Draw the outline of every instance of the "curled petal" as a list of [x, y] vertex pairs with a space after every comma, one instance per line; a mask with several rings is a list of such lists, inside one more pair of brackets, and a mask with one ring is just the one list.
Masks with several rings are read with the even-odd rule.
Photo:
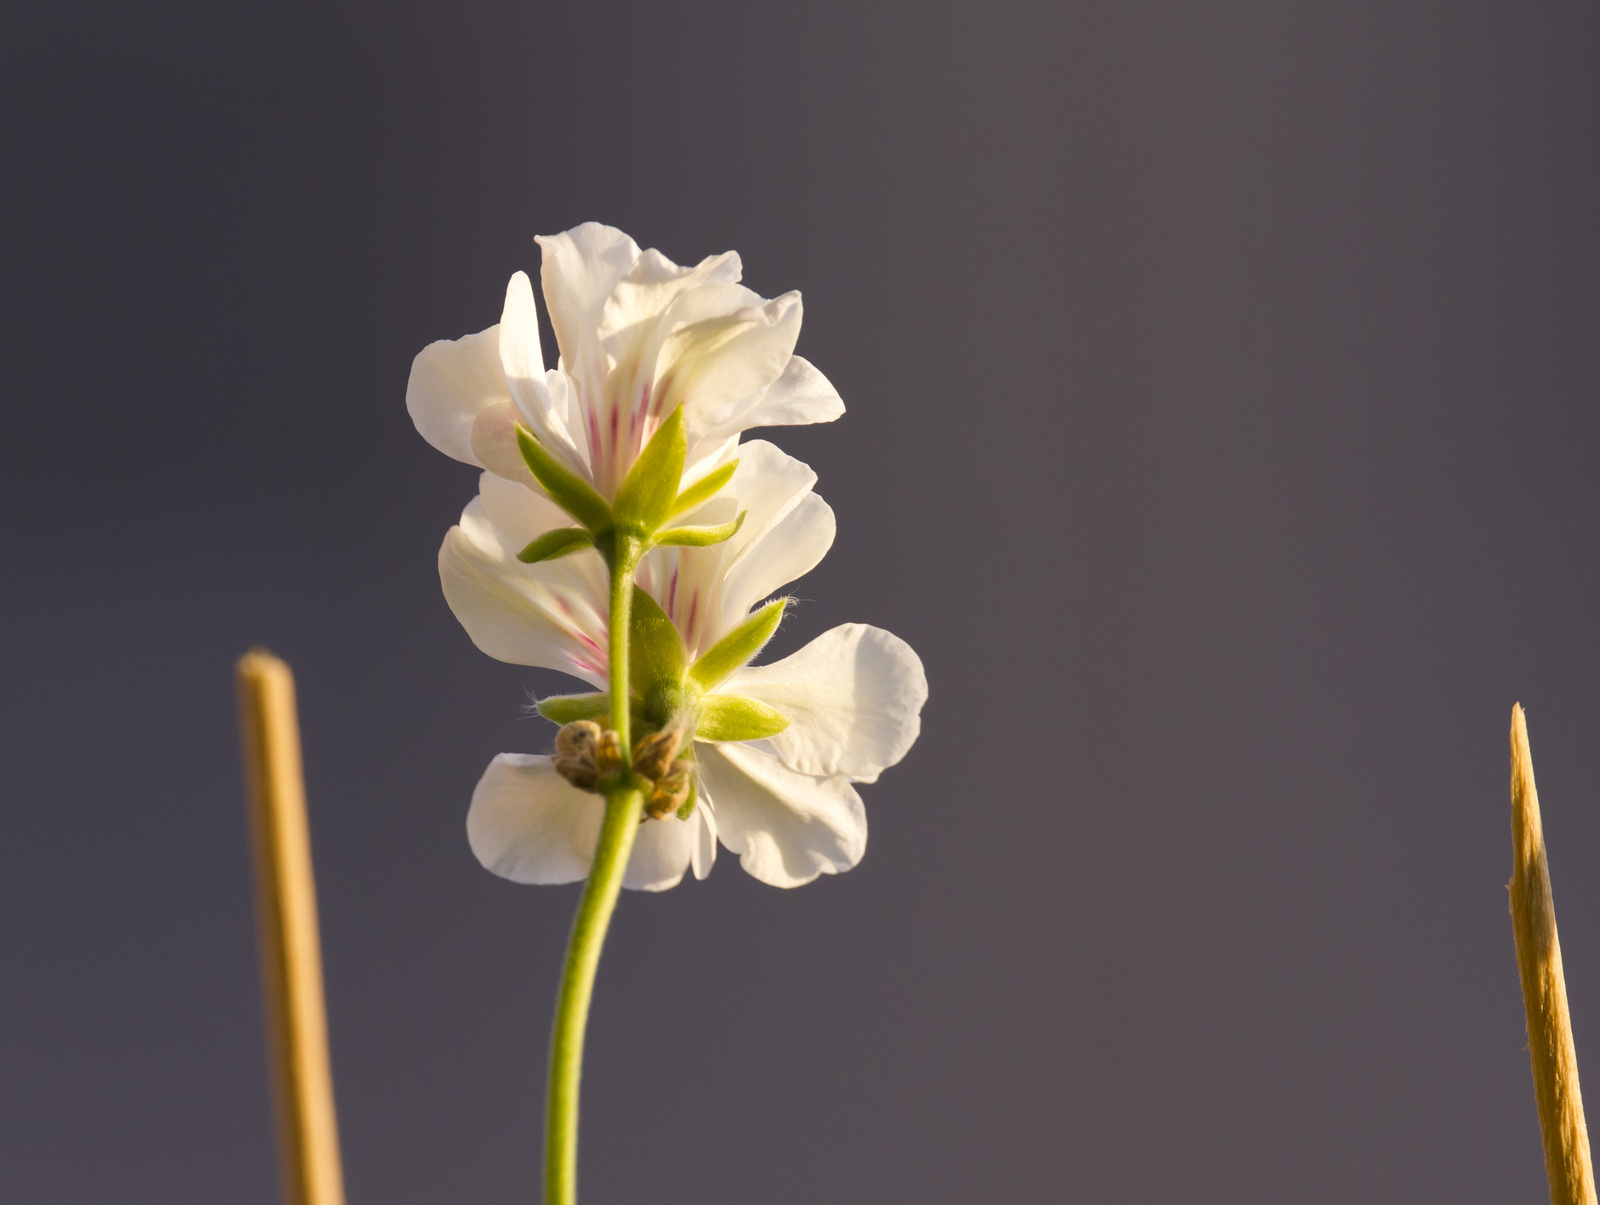
[[844, 413], [845, 407], [838, 393], [826, 377], [806, 360], [798, 356], [790, 356], [780, 376], [764, 391], [715, 413], [708, 413], [702, 421], [701, 438], [712, 440], [736, 434], [741, 431], [764, 426], [795, 425], [834, 421]]
[[718, 442], [746, 426], [737, 420], [779, 379], [791, 357], [803, 317], [800, 294], [792, 292], [767, 302], [737, 284], [706, 285], [684, 293], [665, 317], [670, 333], [655, 357], [655, 391], [664, 414], [682, 404], [688, 419], [691, 443]]
[[577, 881], [587, 877], [603, 816], [601, 797], [576, 789], [556, 772], [549, 757], [504, 753], [495, 757], [475, 788], [467, 820], [469, 844], [482, 865], [493, 873], [523, 884], [557, 884]]
[[722, 689], [728, 693], [754, 698], [776, 709], [789, 720], [789, 726], [768, 740], [784, 765], [803, 774], [842, 775], [867, 783], [903, 758], [920, 733], [920, 713], [929, 692], [921, 660], [906, 642], [882, 629], [861, 624], [845, 624], [824, 633], [792, 655], [770, 665], [744, 667], [733, 674]]
[[456, 340], [441, 340], [428, 345], [415, 357], [408, 382], [406, 400], [408, 412], [418, 430], [433, 447], [460, 461], [482, 466], [483, 462], [475, 455], [472, 438], [475, 421], [481, 411], [499, 404], [510, 405], [511, 399], [499, 361], [499, 325]]
[[820, 876], [853, 868], [865, 852], [867, 830], [863, 804], [848, 780], [842, 777], [825, 778], [801, 774], [785, 767], [776, 756], [739, 743], [716, 745], [696, 741], [699, 771], [706, 795], [712, 800], [721, 843], [740, 856], [742, 867], [755, 878], [774, 886], [794, 888]]

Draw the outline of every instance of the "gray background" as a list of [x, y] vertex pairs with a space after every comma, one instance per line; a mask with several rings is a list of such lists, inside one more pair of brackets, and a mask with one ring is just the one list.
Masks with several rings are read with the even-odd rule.
[[624, 900], [599, 981], [585, 1099], [583, 1195], [596, 1202], [1530, 1201], [1545, 1193], [1507, 914], [1506, 720], [1515, 699], [1529, 706], [1581, 1056], [1600, 1070], [1600, 672], [1596, 386], [1600, 386], [1600, 16], [1591, 4], [595, 4], [14, 6], [0, 22], [0, 552], [0, 1200], [271, 1203], [276, 1192], [230, 680], [232, 658], [258, 640], [291, 659], [301, 684], [341, 1119], [352, 1205], [533, 1200], [543, 1052], [559, 954], [577, 890], [516, 888], [477, 867], [462, 834], [467, 793], [493, 753], [543, 748], [549, 731], [518, 708], [560, 678], [491, 662], [472, 647], [439, 597], [433, 553], [476, 483], [413, 433], [402, 394], [417, 349], [495, 322], [507, 275], [538, 266], [531, 236], [602, 218], [682, 262], [737, 247], [759, 292], [804, 291], [802, 351], [833, 378], [851, 410], [839, 424], [777, 436], [818, 470], [840, 534], [783, 637], [791, 646], [848, 619], [890, 627], [921, 651], [933, 686], [920, 745], [866, 795], [873, 837], [857, 871], [786, 894], [753, 882], [726, 856], [708, 882]]

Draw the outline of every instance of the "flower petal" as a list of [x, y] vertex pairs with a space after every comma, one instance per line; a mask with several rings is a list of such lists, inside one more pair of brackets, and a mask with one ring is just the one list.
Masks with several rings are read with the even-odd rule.
[[851, 869], [864, 855], [867, 833], [863, 804], [848, 780], [841, 777], [821, 778], [793, 772], [772, 755], [738, 743], [719, 745], [695, 742], [700, 775], [714, 804], [718, 833], [724, 845], [739, 855], [743, 868], [754, 877], [773, 886], [794, 887], [814, 880], [818, 875]]
[[560, 350], [564, 370], [590, 380], [603, 380], [606, 368], [597, 333], [607, 300], [620, 280], [632, 269], [640, 254], [637, 244], [620, 230], [591, 221], [558, 235], [536, 237], [542, 253], [541, 285]]
[[709, 875], [714, 864], [718, 840], [714, 808], [705, 794], [702, 784], [696, 784], [700, 797], [689, 820], [699, 822], [691, 864], [696, 880], [703, 880]]
[[690, 446], [719, 442], [745, 428], [739, 417], [750, 410], [781, 376], [792, 355], [802, 320], [801, 296], [794, 291], [767, 302], [740, 285], [709, 284], [684, 292], [664, 318], [663, 331], [669, 331], [653, 362], [656, 404], [664, 416], [681, 404], [685, 408]]
[[781, 587], [799, 578], [815, 567], [827, 553], [835, 538], [836, 522], [832, 508], [816, 494], [807, 492], [781, 521], [753, 541], [727, 572], [722, 591], [722, 623], [725, 631], [746, 616], [751, 607]]
[[499, 360], [499, 325], [456, 340], [440, 340], [428, 345], [414, 359], [407, 388], [406, 407], [419, 433], [437, 449], [458, 460], [483, 467], [471, 447], [474, 421], [481, 411], [496, 404], [512, 401]]
[[549, 757], [504, 752], [494, 758], [474, 790], [467, 820], [469, 844], [482, 865], [492, 872], [522, 884], [558, 884], [582, 880], [588, 874], [605, 809], [599, 796], [578, 790], [556, 772]]
[[[608, 606], [603, 564], [592, 550], [533, 565], [523, 565], [515, 555], [522, 545], [490, 520], [491, 508], [480, 495], [464, 510], [461, 523], [448, 532], [439, 552], [439, 570], [446, 601], [475, 644], [488, 655], [510, 663], [551, 668], [572, 674], [600, 688], [606, 687], [606, 617]], [[501, 513], [516, 505], [510, 492], [521, 487], [490, 478], [494, 510]], [[530, 531], [540, 521], [526, 516], [509, 524]], [[529, 508], [544, 501], [525, 489]]]
[[527, 275], [519, 270], [509, 281], [500, 327], [499, 349], [502, 371], [519, 417], [546, 448], [578, 472], [588, 477], [590, 468], [569, 431], [569, 404], [565, 378], [560, 372], [545, 372], [532, 287]]
[[[604, 814], [603, 798], [574, 787], [557, 772], [548, 756], [504, 753], [495, 757], [475, 788], [467, 820], [469, 844], [484, 868], [519, 883], [553, 885], [583, 880], [589, 874]], [[694, 859], [698, 868], [706, 834], [713, 832], [706, 817], [692, 815], [687, 822], [673, 817], [640, 826], [622, 885], [634, 890], [661, 891], [677, 885]]]
[[660, 820], [649, 820], [640, 825], [622, 885], [632, 890], [663, 891], [677, 885], [690, 865], [705, 822], [692, 815], [686, 822], [672, 815]]
[[769, 704], [789, 719], [789, 727], [767, 740], [786, 766], [805, 775], [846, 775], [861, 782], [873, 782], [881, 771], [902, 759], [920, 734], [920, 713], [929, 692], [921, 660], [905, 641], [882, 629], [861, 624], [844, 624], [823, 634], [792, 655], [770, 665], [745, 667], [735, 672], [721, 689]]
[[791, 356], [781, 375], [768, 389], [745, 408], [730, 415], [720, 424], [707, 423], [706, 438], [713, 438], [756, 427], [805, 424], [834, 421], [845, 412], [843, 401], [829, 380], [806, 360], [798, 356]]

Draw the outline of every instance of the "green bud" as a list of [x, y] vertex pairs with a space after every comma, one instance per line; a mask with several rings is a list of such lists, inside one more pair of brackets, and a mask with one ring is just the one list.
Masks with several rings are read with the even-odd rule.
[[778, 734], [789, 726], [788, 718], [771, 706], [747, 697], [713, 694], [702, 699], [695, 738], [710, 741], [731, 741], [758, 740]]
[[592, 486], [561, 463], [519, 423], [516, 427], [516, 437], [523, 458], [533, 476], [556, 503], [592, 533], [598, 535], [612, 526], [611, 508]]
[[760, 609], [726, 634], [709, 650], [699, 658], [689, 670], [690, 678], [703, 690], [710, 690], [752, 659], [773, 635], [782, 619], [789, 600], [780, 599]]
[[735, 520], [723, 524], [702, 526], [686, 526], [668, 529], [657, 533], [652, 542], [656, 545], [708, 546], [726, 541], [739, 530], [748, 512], [744, 511], [739, 514]]
[[736, 459], [711, 472], [680, 493], [666, 516], [669, 519], [692, 510], [713, 496], [730, 480], [740, 462]]
[[634, 690], [648, 700], [654, 694], [679, 687], [684, 678], [687, 652], [683, 639], [670, 619], [648, 593], [635, 585], [633, 592], [632, 615], [629, 636], [629, 668]]
[[609, 711], [609, 695], [603, 692], [551, 696], [536, 702], [536, 708], [541, 715], [559, 724], [565, 725], [584, 720], [593, 720], [607, 715]]
[[640, 454], [617, 493], [614, 508], [615, 521], [619, 528], [636, 528], [644, 537], [652, 534], [668, 518], [678, 494], [687, 450], [684, 416], [681, 407], [674, 411], [654, 434]]
[[593, 546], [593, 538], [590, 532], [583, 528], [573, 527], [556, 529], [546, 533], [528, 544], [517, 556], [518, 561], [530, 564], [559, 558]]

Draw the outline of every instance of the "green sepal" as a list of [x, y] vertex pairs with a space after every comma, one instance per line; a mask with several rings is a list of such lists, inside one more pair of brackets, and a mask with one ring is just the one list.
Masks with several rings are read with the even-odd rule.
[[580, 720], [597, 720], [609, 713], [609, 693], [599, 692], [551, 696], [536, 702], [536, 708], [540, 715], [561, 725]]
[[780, 599], [760, 609], [726, 634], [690, 667], [689, 676], [702, 690], [710, 690], [752, 659], [773, 635], [782, 619], [789, 600]]
[[711, 498], [730, 480], [738, 466], [739, 460], [735, 459], [709, 473], [680, 493], [675, 500], [666, 517], [670, 519], [693, 509]]
[[691, 773], [688, 796], [685, 801], [677, 810], [675, 814], [681, 820], [687, 820], [693, 813], [697, 800], [697, 773]]
[[652, 543], [656, 545], [708, 546], [723, 542], [732, 537], [740, 528], [748, 512], [742, 510], [735, 520], [717, 525], [676, 527], [662, 531], [654, 536]]
[[673, 690], [681, 686], [685, 673], [687, 652], [683, 639], [670, 619], [647, 592], [635, 585], [632, 603], [632, 615], [629, 636], [629, 666], [633, 690], [647, 701], [664, 690]]
[[695, 739], [711, 741], [738, 741], [763, 739], [780, 733], [789, 726], [790, 720], [775, 708], [750, 698], [730, 695], [712, 694], [701, 700], [699, 717], [695, 732]]
[[684, 413], [680, 406], [667, 419], [648, 442], [633, 465], [617, 493], [613, 510], [617, 526], [621, 529], [633, 529], [645, 536], [651, 535], [668, 517], [678, 494], [687, 451]]
[[612, 511], [600, 494], [587, 482], [563, 465], [523, 425], [517, 424], [516, 437], [522, 457], [533, 476], [549, 495], [552, 500], [596, 536], [612, 526]]
[[518, 561], [530, 564], [559, 558], [593, 546], [593, 536], [586, 528], [573, 527], [556, 529], [546, 533], [528, 544], [517, 556]]

